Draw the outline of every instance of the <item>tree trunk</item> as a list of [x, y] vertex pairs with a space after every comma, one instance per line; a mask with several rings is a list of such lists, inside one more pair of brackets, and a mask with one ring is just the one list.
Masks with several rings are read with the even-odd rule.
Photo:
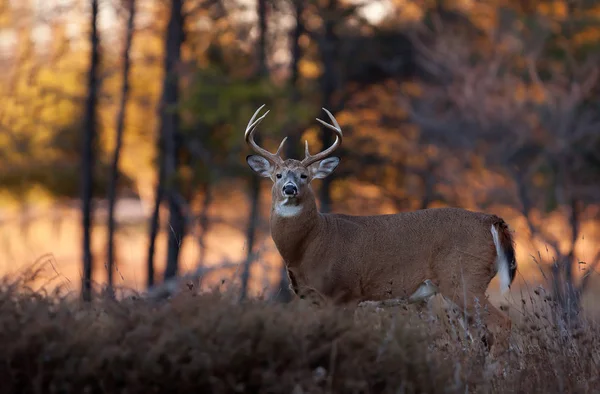
[[[260, 179], [256, 176], [252, 176], [250, 183], [250, 218], [249, 216], [246, 238], [247, 254], [242, 273], [241, 280], [240, 300], [246, 300], [251, 267], [254, 257], [253, 252], [256, 235], [256, 230], [259, 220], [260, 198]], [[259, 78], [263, 78], [267, 76], [268, 72], [266, 56], [267, 10], [266, 8], [267, 0], [258, 0], [257, 5], [257, 10], [259, 27], [258, 58], [259, 62], [257, 76]], [[260, 144], [262, 139], [256, 137], [256, 142]]]
[[266, 77], [268, 74], [266, 48], [267, 17], [267, 0], [257, 0], [257, 8], [259, 28], [258, 58], [259, 64], [258, 69], [258, 73], [259, 77]]
[[[323, 107], [327, 109], [335, 115], [336, 109], [334, 107], [333, 98], [337, 85], [335, 69], [335, 58], [336, 38], [334, 30], [335, 22], [333, 14], [337, 8], [337, 0], [329, 0], [325, 15], [325, 34], [320, 44], [320, 49], [324, 70], [321, 79], [321, 84]], [[320, 191], [320, 198], [321, 204], [320, 211], [327, 214], [331, 209], [331, 201], [330, 188], [334, 175], [332, 175], [322, 180]], [[321, 128], [323, 149], [325, 149], [333, 143], [333, 136], [330, 130], [323, 126]]]
[[164, 163], [162, 150], [162, 136], [159, 140], [160, 151], [159, 156], [160, 156], [159, 163], [159, 174], [155, 194], [155, 199], [150, 225], [149, 246], [147, 260], [147, 287], [151, 289], [154, 285], [155, 275], [154, 264], [154, 260], [156, 240], [158, 233], [160, 221], [159, 222], [160, 206], [164, 192]]
[[199, 224], [201, 229], [201, 233], [198, 240], [199, 245], [200, 249], [199, 256], [199, 265], [204, 267], [206, 260], [207, 248], [206, 243], [206, 239], [209, 229], [210, 222], [209, 211], [210, 206], [212, 202], [212, 187], [210, 181], [207, 181], [204, 187], [204, 196], [202, 206], [202, 210], [199, 216]]
[[167, 254], [167, 263], [164, 275], [165, 279], [171, 278], [177, 274], [179, 250], [184, 231], [185, 223], [177, 196], [176, 180], [179, 120], [178, 112], [173, 108], [178, 102], [178, 78], [176, 68], [181, 58], [181, 46], [184, 40], [183, 27], [182, 0], [171, 0], [171, 13], [167, 29], [164, 66], [165, 72], [160, 107], [159, 164], [159, 173], [155, 196], [155, 201], [150, 225], [149, 246], [147, 262], [148, 287], [153, 287], [155, 278], [154, 261], [156, 239], [159, 229], [160, 205], [166, 195], [169, 205], [168, 241]]
[[91, 288], [92, 281], [93, 259], [91, 249], [91, 243], [93, 182], [94, 158], [94, 149], [96, 129], [96, 112], [98, 84], [99, 48], [99, 41], [97, 29], [98, 5], [98, 0], [91, 0], [90, 40], [91, 44], [90, 65], [88, 77], [88, 94], [86, 102], [86, 110], [84, 126], [84, 134], [82, 150], [82, 163], [81, 186], [83, 239], [83, 271], [82, 298], [86, 301], [90, 301], [92, 293]]
[[250, 271], [254, 256], [253, 252], [256, 235], [256, 230], [258, 225], [260, 201], [260, 179], [256, 176], [251, 177], [251, 185], [250, 187], [251, 191], [250, 198], [251, 204], [250, 215], [248, 223], [246, 238], [247, 255], [244, 264], [241, 280], [241, 299], [244, 300], [247, 296], [248, 283], [250, 278]]
[[185, 232], [185, 220], [181, 205], [178, 199], [177, 200], [172, 192], [168, 194], [169, 210], [168, 246], [167, 255], [167, 263], [164, 275], [164, 280], [174, 277], [178, 274], [178, 268], [179, 254]]
[[437, 160], [436, 162], [428, 161], [427, 166], [421, 177], [423, 184], [423, 195], [422, 193], [419, 209], [427, 209], [434, 202], [435, 198], [435, 183], [436, 185], [435, 171], [438, 165]]
[[[292, 56], [289, 85], [290, 85], [292, 97], [292, 104], [295, 105], [300, 101], [300, 93], [298, 84], [300, 75], [299, 70], [299, 62], [302, 57], [302, 51], [300, 45], [300, 38], [305, 30], [302, 15], [304, 8], [304, 0], [294, 0], [296, 24], [292, 36], [292, 46], [291, 50]], [[299, 144], [299, 131], [296, 122], [294, 122], [289, 129], [289, 136], [286, 147], [286, 156], [289, 158], [295, 158], [300, 153]]]
[[177, 174], [178, 164], [178, 153], [180, 146], [179, 123], [179, 116], [175, 107], [178, 101], [178, 73], [176, 69], [181, 59], [181, 47], [184, 40], [182, 4], [184, 0], [172, 0], [171, 7], [171, 14], [167, 30], [165, 66], [165, 76], [163, 88], [163, 104], [161, 108], [162, 130], [164, 147], [165, 175], [165, 186], [169, 209], [167, 260], [166, 269], [164, 275], [165, 280], [178, 275], [178, 265], [179, 253], [185, 230], [185, 222], [183, 214], [183, 208], [179, 200]]
[[115, 250], [114, 241], [116, 226], [114, 214], [116, 203], [116, 192], [119, 175], [119, 162], [122, 144], [124, 126], [125, 122], [126, 105], [128, 97], [129, 89], [130, 51], [133, 36], [135, 12], [135, 0], [128, 0], [126, 2], [129, 13], [127, 24], [125, 42], [123, 50], [122, 90], [116, 126], [116, 141], [111, 166], [111, 176], [108, 193], [108, 249], [107, 253], [108, 277], [108, 283], [109, 289], [112, 289], [114, 280], [113, 278], [114, 272]]
[[565, 256], [563, 268], [564, 286], [562, 297], [562, 306], [565, 311], [566, 315], [571, 322], [576, 322], [579, 313], [581, 308], [581, 303], [580, 294], [573, 278], [573, 272], [578, 263], [575, 254], [575, 249], [580, 230], [579, 202], [574, 198], [570, 198], [569, 205], [569, 221], [572, 233], [569, 253]]
[[287, 268], [283, 261], [280, 272], [280, 279], [279, 283], [277, 287], [277, 291], [272, 299], [277, 302], [286, 303], [290, 302], [293, 298], [293, 295], [289, 288], [290, 282], [289, 284]]

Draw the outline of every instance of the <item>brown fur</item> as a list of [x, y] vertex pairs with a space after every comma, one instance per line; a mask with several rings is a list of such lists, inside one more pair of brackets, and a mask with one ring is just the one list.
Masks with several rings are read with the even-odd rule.
[[[409, 298], [427, 278], [436, 286], [441, 294], [473, 315], [477, 303], [489, 313], [482, 318], [493, 333], [488, 342], [493, 348], [504, 349], [511, 324], [509, 319], [486, 299], [485, 292], [490, 282], [497, 272], [497, 252], [491, 228], [496, 228], [500, 250], [514, 267], [509, 269], [511, 283], [516, 269], [511, 237], [505, 222], [497, 216], [455, 208], [427, 209], [390, 215], [360, 216], [319, 213], [310, 181], [327, 177], [337, 166], [340, 159], [329, 156], [341, 141], [342, 133], [334, 117], [329, 113], [333, 126], [320, 121], [336, 133], [336, 141], [332, 147], [311, 157], [306, 146], [306, 158], [302, 161], [290, 159], [284, 161], [279, 156], [284, 140], [275, 154], [270, 153], [257, 145], [252, 137], [257, 125], [266, 114], [254, 122], [261, 106], [250, 121], [245, 134], [246, 141], [259, 155], [248, 155], [247, 162], [254, 172], [273, 181], [271, 218], [270, 223], [272, 238], [287, 267], [293, 290], [299, 296], [341, 304], [357, 304], [363, 301], [376, 301], [395, 298]], [[492, 344], [494, 337], [498, 346]]]
[[[512, 246], [512, 239], [504, 221], [497, 216], [455, 208], [428, 209], [396, 214], [371, 216], [355, 216], [340, 214], [323, 214], [318, 211], [312, 188], [308, 184], [301, 200], [302, 212], [294, 217], [283, 217], [276, 214], [275, 208], [282, 198], [276, 181], [272, 193], [272, 206], [270, 224], [272, 238], [289, 271], [293, 289], [297, 294], [316, 293], [338, 304], [356, 304], [362, 301], [409, 297], [425, 279], [430, 279], [439, 289], [442, 294], [460, 306], [466, 305], [467, 311], [473, 313], [477, 296], [481, 308], [487, 308], [488, 315], [483, 318], [497, 339], [488, 338], [490, 342], [505, 343], [511, 325], [510, 320], [487, 300], [485, 292], [496, 271], [496, 252], [490, 228], [497, 225], [502, 247]], [[285, 166], [292, 171], [298, 171], [298, 161], [286, 159]]]

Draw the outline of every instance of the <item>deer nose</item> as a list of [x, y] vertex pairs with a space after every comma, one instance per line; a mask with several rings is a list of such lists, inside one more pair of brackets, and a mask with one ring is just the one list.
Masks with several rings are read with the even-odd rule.
[[286, 196], [294, 196], [298, 194], [298, 190], [296, 186], [295, 185], [291, 183], [287, 183], [283, 188], [283, 194]]

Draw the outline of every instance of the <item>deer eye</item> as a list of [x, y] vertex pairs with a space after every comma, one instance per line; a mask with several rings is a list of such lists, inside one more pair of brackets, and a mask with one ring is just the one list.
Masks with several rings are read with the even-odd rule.
[[282, 174], [278, 173], [280, 174], [276, 174], [276, 176], [278, 179], [282, 178]]
[[304, 179], [308, 178], [307, 177], [307, 175], [305, 174], [301, 174], [301, 178]]

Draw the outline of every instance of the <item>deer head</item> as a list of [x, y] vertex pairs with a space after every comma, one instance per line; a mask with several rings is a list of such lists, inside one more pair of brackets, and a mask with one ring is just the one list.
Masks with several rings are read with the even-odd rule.
[[310, 184], [312, 180], [325, 178], [333, 172], [339, 163], [339, 157], [329, 157], [341, 144], [343, 135], [340, 127], [335, 118], [327, 109], [323, 108], [330, 118], [333, 124], [329, 124], [317, 118], [317, 121], [335, 132], [336, 138], [332, 146], [317, 154], [313, 155], [309, 153], [308, 141], [305, 141], [305, 157], [301, 161], [293, 159], [282, 160], [280, 153], [288, 137], [283, 139], [276, 152], [272, 153], [259, 146], [254, 139], [254, 134], [259, 123], [265, 118], [269, 111], [257, 119], [257, 115], [264, 106], [263, 104], [254, 114], [250, 120], [245, 132], [245, 139], [248, 144], [257, 154], [247, 156], [246, 160], [250, 168], [258, 175], [273, 180], [273, 206], [278, 205], [283, 208], [282, 212], [293, 212], [295, 207], [300, 207], [305, 199], [314, 197]]

